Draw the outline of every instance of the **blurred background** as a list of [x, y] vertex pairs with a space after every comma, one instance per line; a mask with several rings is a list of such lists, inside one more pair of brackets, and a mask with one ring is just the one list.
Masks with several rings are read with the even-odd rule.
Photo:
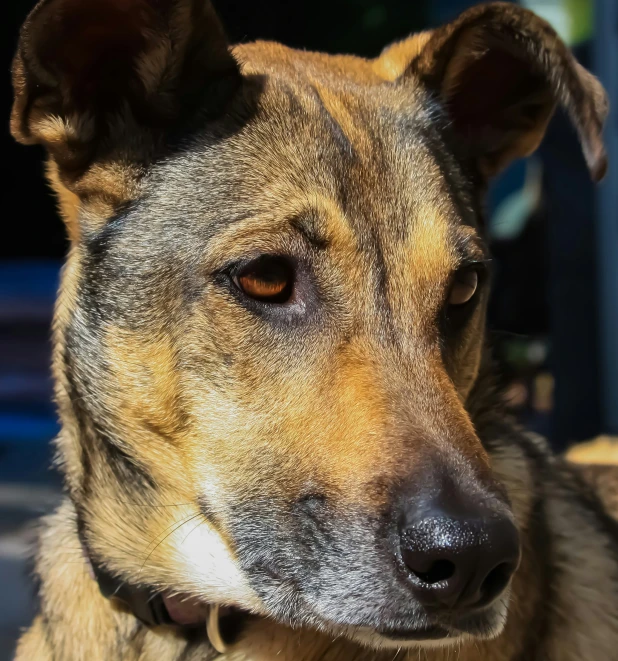
[[[618, 434], [618, 112], [618, 2], [614, 0], [520, 0], [551, 22], [576, 53], [581, 62], [601, 77], [612, 98], [614, 111], [605, 130], [612, 168], [603, 186], [592, 187], [574, 132], [561, 112], [556, 115], [541, 149], [533, 158], [517, 163], [496, 182], [489, 195], [490, 233], [495, 261], [495, 280], [490, 312], [490, 326], [508, 404], [526, 425], [548, 436], [557, 450], [601, 434]], [[52, 455], [49, 443], [57, 431], [50, 376], [50, 326], [59, 270], [68, 244], [43, 177], [42, 152], [16, 145], [5, 129], [0, 138], [3, 142], [5, 219], [0, 228], [0, 587], [0, 661], [11, 658], [15, 636], [31, 617], [31, 593], [25, 560], [31, 535], [31, 521], [59, 501], [60, 478], [51, 468]], [[265, 38], [308, 49], [375, 56], [389, 42], [455, 17], [458, 12], [475, 3], [465, 0], [278, 0], [214, 0], [234, 42]], [[7, 125], [11, 102], [9, 70], [19, 27], [35, 0], [13, 0], [3, 5], [3, 115]]]

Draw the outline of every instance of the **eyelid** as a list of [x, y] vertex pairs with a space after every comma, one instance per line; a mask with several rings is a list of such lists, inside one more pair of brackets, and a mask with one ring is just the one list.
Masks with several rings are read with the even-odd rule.
[[482, 259], [468, 259], [461, 261], [455, 271], [456, 272], [471, 269], [477, 270], [480, 281], [482, 280], [491, 273], [493, 260], [490, 258], [486, 258]]
[[462, 258], [457, 267], [457, 269], [461, 269], [478, 266], [483, 267], [489, 266], [493, 260], [489, 257], [480, 257], [480, 258], [469, 256], [467, 256]]

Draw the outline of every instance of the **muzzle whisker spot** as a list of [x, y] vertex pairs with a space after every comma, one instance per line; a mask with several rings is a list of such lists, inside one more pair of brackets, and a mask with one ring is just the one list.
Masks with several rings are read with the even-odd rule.
[[190, 535], [202, 525], [206, 522], [204, 521], [199, 521], [197, 525], [192, 528], [186, 536], [182, 539], [181, 544], [184, 544]]
[[[142, 564], [140, 568], [140, 574], [144, 569], [147, 562], [152, 555], [161, 544], [175, 532], [183, 526], [201, 515], [199, 514], [194, 514], [180, 522], [179, 524], [173, 524], [164, 530], [164, 534], [168, 530], [173, 527], [173, 529], [162, 538], [154, 547], [148, 554], [146, 558]], [[160, 535], [154, 538], [156, 540]]]

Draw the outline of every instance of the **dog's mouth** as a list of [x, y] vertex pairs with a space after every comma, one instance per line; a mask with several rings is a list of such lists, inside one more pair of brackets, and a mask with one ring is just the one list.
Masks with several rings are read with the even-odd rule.
[[438, 625], [410, 629], [384, 629], [376, 631], [381, 637], [396, 641], [410, 642], [419, 641], [430, 641], [441, 640], [453, 636], [448, 630]]
[[[493, 605], [482, 610], [458, 615], [451, 613], [447, 615], [432, 617], [420, 614], [408, 622], [404, 620], [376, 626], [338, 626], [336, 622], [322, 622], [322, 628], [347, 637], [369, 647], [385, 648], [444, 647], [458, 643], [466, 639], [486, 640], [496, 637], [502, 631], [506, 618], [508, 603], [506, 599], [502, 599]], [[220, 650], [234, 643], [247, 618], [251, 616], [249, 612], [235, 608], [215, 606], [196, 600], [177, 595], [173, 596], [165, 595], [164, 600], [167, 610], [174, 623], [183, 626], [194, 626], [200, 622], [206, 621], [209, 638], [215, 649]]]
[[419, 627], [403, 628], [387, 628], [376, 630], [381, 637], [396, 641], [406, 641], [413, 642], [434, 641], [448, 639], [455, 639], [464, 636], [479, 638], [488, 638], [496, 635], [496, 629], [495, 618], [490, 615], [477, 615], [472, 617], [458, 620], [449, 625], [431, 624]]
[[457, 617], [453, 615], [444, 618], [433, 620], [428, 619], [417, 624], [378, 627], [371, 629], [359, 629], [354, 632], [349, 632], [352, 638], [362, 643], [372, 646], [384, 647], [447, 646], [466, 639], [489, 640], [499, 635], [503, 629], [506, 620], [507, 602], [502, 601], [484, 610]]

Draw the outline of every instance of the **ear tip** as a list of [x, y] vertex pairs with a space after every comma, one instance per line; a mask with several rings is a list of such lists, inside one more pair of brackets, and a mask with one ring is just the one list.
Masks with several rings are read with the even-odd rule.
[[35, 142], [29, 134], [23, 120], [20, 99], [17, 99], [14, 103], [11, 113], [9, 124], [9, 131], [12, 137], [18, 142], [25, 145], [33, 144]]
[[592, 139], [582, 140], [583, 149], [585, 158], [592, 180], [596, 183], [600, 182], [605, 177], [608, 167], [608, 156], [600, 133]]
[[593, 161], [589, 162], [589, 167], [592, 179], [596, 183], [600, 182], [605, 176], [607, 172], [608, 166], [608, 160], [607, 155], [603, 149], [602, 151]]

